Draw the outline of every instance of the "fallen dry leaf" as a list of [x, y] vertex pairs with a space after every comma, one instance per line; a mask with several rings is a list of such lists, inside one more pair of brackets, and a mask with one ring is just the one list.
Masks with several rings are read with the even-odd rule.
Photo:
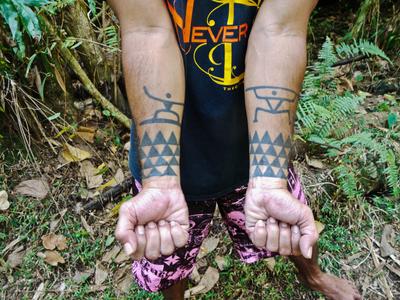
[[[52, 232], [56, 231], [57, 228], [60, 222], [60, 221], [64, 216], [67, 211], [67, 209], [63, 209], [62, 211], [56, 214], [51, 218], [53, 219], [50, 223], [50, 231]], [[57, 217], [59, 214], [59, 218], [55, 219], [56, 215]]]
[[267, 263], [267, 267], [272, 273], [274, 270], [274, 266], [275, 268], [276, 261], [274, 257], [270, 257], [270, 258], [265, 259], [266, 265]]
[[310, 158], [306, 155], [306, 161], [308, 165], [317, 169], [324, 169], [326, 168], [322, 161], [318, 159]]
[[116, 185], [117, 183], [114, 177], [112, 179], [103, 184], [99, 187], [98, 186], [97, 191], [101, 191], [109, 187], [112, 187]]
[[104, 291], [107, 287], [106, 285], [94, 285], [90, 286], [90, 292], [93, 293], [100, 292]]
[[38, 300], [43, 298], [45, 294], [45, 285], [43, 281], [38, 287], [32, 299], [33, 300]]
[[124, 150], [129, 152], [131, 147], [131, 143], [130, 142], [126, 142], [128, 143], [125, 143], [124, 148]]
[[9, 255], [7, 259], [7, 263], [9, 264], [11, 268], [15, 268], [19, 266], [22, 262], [25, 255], [25, 251], [23, 251], [23, 246], [21, 246], [19, 247], [11, 253]]
[[93, 165], [90, 161], [86, 160], [81, 163], [80, 170], [81, 175], [85, 178], [88, 190], [89, 189], [93, 189], [98, 187], [101, 186], [102, 182], [103, 182], [103, 178], [101, 174], [97, 175], [98, 171]]
[[115, 181], [116, 179], [116, 184], [120, 184], [123, 183], [125, 177], [124, 176], [123, 170], [120, 168], [118, 168], [115, 175], [114, 174]]
[[227, 269], [229, 265], [228, 262], [225, 257], [217, 255], [215, 258], [215, 261], [217, 265], [219, 270], [222, 271], [226, 270]]
[[23, 181], [15, 187], [14, 191], [16, 194], [28, 196], [36, 198], [40, 200], [44, 199], [50, 191], [50, 189], [49, 185], [46, 180], [40, 179], [35, 179], [31, 180]]
[[381, 255], [384, 258], [396, 253], [396, 250], [391, 246], [390, 242], [394, 241], [393, 240], [393, 235], [392, 237], [393, 230], [393, 226], [391, 225], [386, 224], [384, 227], [382, 235], [380, 247]]
[[98, 286], [99, 286], [107, 279], [108, 275], [108, 271], [99, 261], [96, 265], [95, 274], [95, 285]]
[[10, 205], [9, 201], [8, 200], [8, 195], [6, 191], [2, 190], [1, 192], [0, 190], [0, 210], [4, 211], [8, 209]]
[[113, 187], [117, 185], [122, 183], [124, 180], [124, 176], [123, 172], [121, 168], [117, 169], [116, 173], [110, 180], [99, 187], [96, 189], [99, 191], [101, 191], [109, 187]]
[[67, 242], [66, 238], [62, 235], [57, 235], [53, 233], [51, 233], [41, 237], [44, 248], [48, 250], [53, 250], [56, 248], [59, 250], [64, 250], [68, 248], [66, 242]]
[[[84, 127], [79, 127], [77, 133], [76, 131], [76, 136], [77, 136], [83, 140], [88, 142], [93, 144], [95, 135], [95, 130], [90, 128]], [[87, 130], [85, 129], [89, 129], [92, 131]]]
[[113, 276], [113, 281], [115, 282], [119, 282], [126, 274], [130, 273], [131, 266], [130, 265], [126, 265], [123, 267], [121, 267], [116, 270]]
[[121, 250], [121, 247], [117, 245], [115, 245], [110, 251], [105, 253], [101, 260], [103, 262], [109, 263], [112, 260], [116, 257]]
[[201, 246], [200, 251], [198, 257], [198, 259], [200, 259], [204, 257], [210, 253], [215, 250], [218, 245], [219, 241], [219, 238], [213, 237], [209, 237], [205, 239]]
[[78, 283], [82, 283], [84, 282], [91, 277], [94, 272], [94, 269], [90, 269], [82, 272], [77, 271], [74, 276], [73, 279], [74, 282]]
[[130, 288], [133, 282], [133, 279], [131, 275], [129, 274], [128, 274], [119, 282], [118, 282], [117, 286], [117, 290], [125, 294], [127, 294], [130, 290]]
[[324, 224], [318, 221], [315, 221], [315, 223], [317, 230], [318, 234], [319, 234], [324, 230], [325, 226]]
[[191, 298], [192, 295], [195, 295], [202, 291], [205, 287], [201, 285], [196, 285], [198, 286], [195, 286], [185, 291], [184, 295], [184, 299], [188, 299]]
[[125, 251], [120, 251], [120, 252], [117, 257], [116, 257], [114, 261], [118, 264], [123, 262], [128, 261], [131, 259], [128, 255], [126, 255]]
[[190, 295], [202, 294], [206, 293], [212, 289], [218, 281], [219, 279], [219, 274], [218, 270], [212, 267], [208, 267], [208, 268], [198, 284], [197, 289], [193, 290], [191, 289]]
[[80, 216], [82, 224], [86, 231], [88, 232], [92, 239], [94, 239], [94, 232], [92, 228], [87, 222], [84, 216], [82, 215]]
[[89, 152], [70, 145], [67, 143], [65, 143], [64, 146], [63, 150], [61, 154], [64, 159], [68, 162], [77, 162], [82, 161], [91, 157], [92, 156]]
[[46, 251], [42, 254], [44, 255], [39, 255], [39, 253], [38, 252], [38, 256], [43, 257], [46, 263], [53, 266], [58, 266], [58, 264], [64, 264], [65, 262], [64, 258], [60, 255], [58, 251], [54, 250], [55, 251]]
[[199, 274], [197, 266], [195, 266], [191, 274], [190, 275], [190, 281], [191, 279], [194, 283], [198, 284], [200, 282], [201, 278], [200, 273]]
[[8, 244], [7, 245], [1, 252], [1, 254], [5, 254], [8, 250], [12, 249], [14, 246], [20, 242], [20, 237], [18, 237], [12, 241]]

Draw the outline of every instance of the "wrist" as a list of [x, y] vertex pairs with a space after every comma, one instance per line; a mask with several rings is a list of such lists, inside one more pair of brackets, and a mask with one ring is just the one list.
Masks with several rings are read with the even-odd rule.
[[282, 189], [286, 190], [288, 189], [287, 184], [287, 179], [280, 178], [266, 177], [251, 177], [248, 184], [248, 188], [255, 189]]
[[147, 178], [143, 180], [143, 189], [165, 189], [174, 190], [181, 189], [180, 181], [180, 177], [176, 176], [163, 176], [161, 177], [153, 177]]

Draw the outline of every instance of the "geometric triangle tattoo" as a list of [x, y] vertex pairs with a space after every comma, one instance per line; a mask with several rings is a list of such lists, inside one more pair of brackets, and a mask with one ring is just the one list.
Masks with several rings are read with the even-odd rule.
[[250, 137], [249, 153], [250, 155], [250, 177], [267, 177], [287, 179], [288, 169], [289, 155], [291, 148], [291, 140], [290, 136], [285, 138], [280, 132], [275, 138], [271, 138], [270, 134], [266, 130], [262, 136], [257, 130]]

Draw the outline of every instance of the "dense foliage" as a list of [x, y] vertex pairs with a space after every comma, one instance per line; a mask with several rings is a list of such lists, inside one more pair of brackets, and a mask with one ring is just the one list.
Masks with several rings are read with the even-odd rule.
[[[375, 56], [390, 61], [383, 51], [373, 44], [364, 40], [349, 45], [342, 43], [335, 47], [328, 37], [319, 53], [319, 59], [310, 68], [305, 77], [302, 95], [297, 114], [298, 118], [297, 125], [301, 137], [310, 143], [316, 144], [319, 152], [330, 159], [334, 166], [334, 173], [341, 192], [350, 200], [360, 200], [373, 191], [383, 193], [388, 193], [400, 198], [400, 126], [396, 112], [388, 113], [386, 124], [387, 128], [371, 127], [358, 110], [368, 94], [361, 91], [357, 92], [350, 89], [341, 89], [342, 80], [336, 67], [332, 67], [341, 59], [347, 59], [358, 55]], [[389, 105], [398, 106], [394, 97]]]

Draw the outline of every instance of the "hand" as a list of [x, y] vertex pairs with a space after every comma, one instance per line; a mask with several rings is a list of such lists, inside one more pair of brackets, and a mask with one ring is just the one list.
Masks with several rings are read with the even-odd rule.
[[153, 188], [145, 188], [136, 196], [122, 205], [119, 212], [119, 218], [115, 234], [117, 238], [124, 246], [125, 252], [136, 260], [145, 257], [152, 260], [156, 259], [162, 255], [171, 255], [176, 248], [183, 247], [186, 243], [189, 236], [188, 231], [189, 227], [188, 208], [182, 192], [180, 188], [169, 189], [167, 188]]
[[[312, 258], [312, 248], [318, 239], [318, 235], [311, 209], [297, 200], [286, 188], [276, 188], [272, 189], [262, 185], [250, 184], [246, 196], [245, 206], [246, 228], [253, 243], [258, 247], [266, 247], [269, 251], [276, 252], [283, 248], [283, 255], [288, 255], [288, 249], [290, 249], [288, 241], [298, 237], [295, 235], [300, 234], [299, 246], [301, 254], [306, 258]], [[278, 227], [277, 223], [272, 223], [271, 218], [265, 227], [266, 220], [271, 217], [282, 224]], [[292, 225], [297, 225], [298, 227], [293, 226], [289, 231], [289, 227], [285, 227], [282, 223], [286, 223]], [[291, 239], [287, 238], [291, 232]], [[296, 234], [296, 228], [300, 230]], [[296, 239], [292, 242], [296, 245]]]
[[290, 225], [283, 222], [279, 222], [270, 216], [265, 222], [260, 220], [256, 222], [253, 234], [259, 236], [255, 240], [257, 244], [256, 246], [262, 249], [268, 249], [269, 251], [276, 252], [283, 256], [300, 256], [301, 254], [299, 243], [300, 243], [300, 228], [296, 225]]

